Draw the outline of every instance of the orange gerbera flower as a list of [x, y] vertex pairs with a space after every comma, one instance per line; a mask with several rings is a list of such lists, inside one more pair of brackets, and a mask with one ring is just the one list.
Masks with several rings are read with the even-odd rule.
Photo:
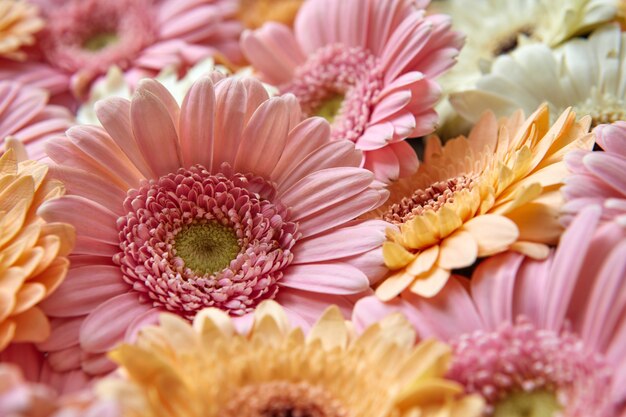
[[69, 260], [65, 257], [70, 251], [74, 242], [74, 231], [71, 225], [60, 223], [47, 223], [36, 214], [38, 207], [45, 201], [63, 194], [64, 189], [61, 182], [46, 180], [47, 165], [33, 161], [17, 162], [15, 150], [9, 149], [0, 159], [0, 352], [11, 342], [42, 342], [49, 336], [50, 326], [46, 316], [36, 305], [57, 288], [65, 276], [69, 266]]
[[396, 224], [398, 228], [388, 230], [388, 240], [383, 247], [385, 262], [391, 272], [375, 292], [382, 300], [389, 300], [408, 288], [414, 293], [427, 297], [434, 296], [445, 285], [452, 269], [468, 267], [479, 258], [512, 249], [536, 258], [542, 258], [548, 255], [548, 245], [556, 243], [562, 231], [558, 221], [558, 211], [562, 201], [559, 191], [567, 171], [562, 159], [567, 152], [576, 148], [589, 149], [594, 139], [588, 132], [590, 120], [587, 116], [577, 123], [575, 114], [568, 110], [550, 127], [547, 106], [542, 106], [525, 121], [521, 111], [499, 121], [491, 114], [485, 114], [467, 137], [462, 136], [447, 142], [443, 148], [438, 138], [433, 137], [427, 143], [424, 163], [416, 174], [393, 185], [390, 198], [386, 204], [370, 214]]

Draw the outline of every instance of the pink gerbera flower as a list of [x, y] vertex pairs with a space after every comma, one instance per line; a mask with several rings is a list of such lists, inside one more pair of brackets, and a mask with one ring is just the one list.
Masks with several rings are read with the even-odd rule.
[[[46, 148], [51, 159], [58, 164], [50, 170], [65, 183], [69, 194], [42, 208], [44, 219], [73, 223], [78, 234], [68, 278], [42, 307], [49, 316], [56, 317], [47, 346], [51, 356], [60, 351], [58, 371], [81, 351], [82, 368], [93, 375], [112, 369], [103, 353], [145, 324], [155, 322], [159, 312], [171, 311], [191, 320], [204, 307], [217, 307], [231, 314], [244, 327], [258, 303], [266, 299], [276, 299], [298, 324], [312, 324], [329, 304], [340, 304], [349, 315], [352, 304], [347, 297], [363, 292], [384, 273], [381, 247], [387, 222], [352, 220], [383, 203], [389, 193], [378, 186], [371, 172], [359, 167], [362, 156], [351, 141], [331, 141], [329, 124], [321, 118], [302, 119], [300, 108], [292, 94], [270, 99], [259, 80], [226, 78], [215, 83], [206, 77], [193, 85], [180, 107], [164, 87], [154, 80], [142, 80], [131, 101], [112, 97], [95, 108], [104, 129], [92, 126], [76, 126]], [[224, 76], [214, 72], [213, 80]]]
[[404, 139], [429, 134], [435, 129], [438, 117], [433, 107], [440, 95], [440, 87], [432, 80], [451, 66], [463, 42], [461, 35], [450, 30], [450, 18], [442, 15], [425, 16], [423, 8], [429, 1], [419, 3], [413, 0], [307, 0], [298, 12], [293, 30], [281, 24], [269, 23], [254, 32], [244, 32], [241, 43], [244, 54], [267, 82], [277, 85], [282, 93], [289, 92], [296, 96], [306, 114], [323, 116], [332, 123], [332, 137], [352, 140], [365, 154], [365, 166], [376, 174], [377, 178], [386, 181], [413, 174], [417, 167], [417, 157]]
[[62, 133], [73, 124], [73, 116], [66, 108], [48, 104], [48, 93], [40, 89], [23, 85], [19, 83], [10, 81], [0, 81], [0, 150], [4, 148], [3, 144], [6, 138], [13, 137], [25, 143], [29, 158], [38, 160], [45, 156], [43, 145], [45, 140]]
[[565, 158], [567, 166], [571, 173], [565, 181], [565, 185], [562, 189], [566, 202], [562, 209], [564, 215], [562, 219], [563, 223], [568, 224], [575, 215], [585, 206], [591, 204], [599, 204], [602, 208], [602, 220], [611, 221], [613, 220], [626, 227], [626, 122], [619, 121], [609, 125], [599, 125], [594, 131], [597, 143], [605, 152], [598, 152], [577, 150], [568, 154]]
[[60, 97], [70, 89], [78, 98], [84, 98], [93, 79], [104, 75], [113, 64], [125, 71], [125, 77], [133, 85], [141, 78], [155, 75], [165, 67], [174, 65], [182, 69], [218, 52], [230, 60], [237, 61], [241, 58], [237, 42], [242, 27], [234, 18], [238, 8], [237, 0], [70, 0], [63, 2], [52, 0], [30, 0], [39, 5], [47, 25], [39, 34], [36, 47], [25, 62], [0, 61], [0, 79], [14, 79], [43, 88]]
[[465, 385], [467, 391], [482, 394], [488, 403], [487, 416], [532, 415], [574, 417], [613, 417], [626, 412], [626, 294], [626, 230], [615, 223], [600, 224], [600, 208], [591, 206], [581, 211], [564, 234], [557, 249], [547, 260], [537, 261], [512, 252], [495, 256], [480, 264], [470, 280], [456, 276], [434, 299], [413, 298], [384, 304], [373, 297], [358, 301], [353, 316], [362, 325], [397, 310], [405, 312], [422, 337], [434, 336], [453, 343], [455, 357], [449, 376]]

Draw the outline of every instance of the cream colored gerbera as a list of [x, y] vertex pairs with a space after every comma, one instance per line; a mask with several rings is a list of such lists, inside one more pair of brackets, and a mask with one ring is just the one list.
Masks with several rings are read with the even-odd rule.
[[44, 27], [44, 21], [38, 15], [38, 7], [21, 0], [2, 0], [0, 3], [0, 57], [16, 60], [22, 60], [26, 58], [26, 54], [20, 49], [24, 46], [31, 45], [35, 42], [34, 34]]
[[46, 223], [35, 212], [44, 201], [63, 195], [62, 183], [46, 179], [47, 168], [44, 164], [33, 161], [16, 162], [16, 149], [9, 149], [0, 159], [0, 352], [11, 342], [42, 342], [48, 337], [50, 330], [49, 322], [45, 314], [36, 305], [55, 290], [64, 278], [70, 263], [66, 257], [74, 244], [74, 230], [70, 225], [59, 223]]
[[557, 50], [551, 50], [543, 45], [529, 45], [521, 48], [509, 56], [505, 56], [496, 60], [490, 73], [482, 78], [475, 89], [454, 94], [451, 98], [453, 105], [462, 116], [471, 121], [477, 121], [483, 111], [490, 109], [498, 116], [508, 114], [514, 109], [520, 107], [525, 111], [531, 111], [543, 102], [547, 102], [552, 114], [558, 114], [571, 105], [578, 115], [592, 115], [592, 126], [626, 119], [626, 34], [622, 33], [617, 25], [607, 25], [597, 30], [587, 39], [576, 39], [568, 42]]
[[388, 240], [383, 247], [385, 262], [392, 272], [375, 291], [382, 300], [389, 300], [408, 288], [415, 293], [428, 298], [437, 294], [447, 281], [452, 269], [468, 267], [479, 258], [512, 249], [536, 258], [548, 256], [548, 245], [556, 243], [562, 231], [558, 221], [558, 210], [561, 204], [559, 189], [567, 172], [562, 158], [569, 151], [576, 148], [590, 149], [594, 139], [588, 132], [590, 119], [587, 117], [576, 123], [574, 113], [566, 110], [550, 128], [548, 109], [543, 105], [524, 122], [523, 112], [517, 112], [510, 118], [497, 121], [492, 113], [485, 114], [467, 137], [462, 136], [448, 141], [443, 148], [437, 138], [430, 138], [426, 145], [425, 162], [412, 177], [398, 182], [391, 187], [391, 196], [387, 203], [369, 215], [379, 217], [398, 225], [398, 230], [388, 229]]
[[256, 309], [253, 327], [247, 336], [236, 333], [229, 317], [220, 310], [208, 309], [197, 315], [192, 326], [177, 316], [162, 314], [159, 327], [143, 328], [135, 345], [123, 345], [111, 353], [111, 357], [120, 365], [124, 378], [103, 381], [98, 388], [102, 396], [114, 398], [122, 405], [125, 417], [232, 417], [314, 416], [318, 417], [419, 416], [423, 417], [480, 416], [483, 404], [481, 398], [463, 395], [459, 385], [443, 378], [450, 358], [450, 348], [437, 341], [426, 341], [415, 347], [415, 333], [404, 317], [397, 314], [369, 327], [357, 338], [336, 307], [329, 308], [306, 337], [301, 329], [291, 328], [283, 309], [273, 301], [266, 301]]
[[[491, 0], [450, 0], [433, 4], [434, 10], [450, 14], [453, 19], [453, 27], [466, 34], [466, 43], [459, 56], [457, 65], [440, 79], [445, 95], [473, 88], [484, 72], [488, 71], [494, 59], [516, 50], [519, 46], [532, 43], [542, 43], [552, 48], [557, 46], [574, 36], [589, 32], [601, 24], [614, 19], [617, 13], [616, 0], [519, 0], [513, 1]], [[452, 120], [454, 113], [448, 103], [443, 101], [437, 109], [445, 120]], [[448, 125], [446, 132], [451, 130]]]

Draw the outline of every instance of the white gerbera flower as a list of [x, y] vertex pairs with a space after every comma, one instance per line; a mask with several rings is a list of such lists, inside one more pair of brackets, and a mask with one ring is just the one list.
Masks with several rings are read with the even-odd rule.
[[[466, 43], [458, 58], [458, 64], [440, 79], [444, 92], [448, 94], [474, 87], [482, 75], [489, 70], [494, 60], [499, 56], [509, 54], [525, 44], [541, 43], [553, 48], [577, 35], [588, 33], [598, 26], [615, 18], [617, 11], [617, 0], [517, 0], [513, 1], [495, 0], [449, 0], [435, 3], [430, 7], [435, 11], [450, 14], [453, 19], [453, 27], [467, 35]], [[437, 109], [445, 121], [453, 117], [453, 111], [444, 100]]]
[[579, 116], [589, 114], [592, 118], [592, 126], [626, 119], [626, 33], [622, 33], [617, 25], [607, 25], [597, 30], [587, 39], [580, 38], [569, 41], [557, 50], [550, 50], [545, 44], [523, 46], [510, 55], [500, 57], [494, 62], [491, 73], [480, 79], [475, 89], [453, 94], [449, 100], [460, 115], [470, 121], [476, 121], [485, 110], [490, 109], [498, 116], [508, 115], [520, 107], [528, 114], [543, 102], [547, 102], [551, 113], [556, 114], [571, 106]]

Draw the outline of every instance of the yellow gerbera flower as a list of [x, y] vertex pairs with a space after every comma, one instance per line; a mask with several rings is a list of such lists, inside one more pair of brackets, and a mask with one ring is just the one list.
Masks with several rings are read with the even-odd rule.
[[479, 258], [512, 249], [536, 258], [542, 258], [548, 255], [548, 245], [556, 243], [562, 231], [558, 221], [558, 210], [561, 204], [559, 189], [567, 172], [562, 156], [574, 148], [591, 149], [593, 136], [588, 133], [591, 118], [585, 117], [576, 123], [574, 112], [566, 110], [550, 129], [548, 107], [544, 105], [525, 121], [521, 111], [499, 121], [490, 113], [485, 114], [467, 137], [461, 136], [447, 142], [443, 148], [437, 137], [430, 138], [426, 146], [425, 162], [414, 176], [398, 182], [391, 187], [391, 197], [385, 205], [369, 215], [379, 217], [398, 225], [397, 229], [388, 229], [388, 240], [383, 247], [384, 259], [391, 273], [375, 291], [381, 300], [389, 300], [408, 288], [413, 292], [424, 297], [434, 296], [445, 285], [452, 269], [468, 267]]
[[48, 337], [50, 330], [48, 319], [36, 305], [58, 287], [68, 270], [69, 262], [66, 256], [74, 245], [74, 229], [69, 224], [55, 223], [46, 223], [36, 213], [37, 208], [45, 201], [63, 194], [64, 188], [60, 182], [46, 180], [47, 166], [39, 162], [31, 161], [17, 162], [16, 156], [17, 150], [9, 149], [0, 159], [0, 352], [11, 342], [42, 342]]
[[208, 309], [197, 315], [192, 326], [178, 316], [162, 314], [159, 327], [143, 328], [135, 345], [122, 345], [109, 355], [120, 365], [126, 378], [103, 381], [98, 388], [101, 394], [119, 401], [126, 417], [208, 417], [313, 416], [317, 417], [420, 416], [481, 416], [483, 400], [473, 396], [463, 396], [460, 385], [442, 378], [448, 367], [450, 347], [435, 341], [427, 341], [415, 347], [415, 333], [404, 317], [396, 314], [370, 327], [357, 338], [336, 307], [330, 307], [306, 337], [301, 329], [292, 329], [282, 308], [274, 301], [265, 301], [255, 311], [255, 322], [248, 336], [236, 333], [229, 317], [220, 310]]
[[20, 50], [23, 46], [32, 45], [35, 41], [34, 34], [44, 27], [44, 21], [38, 15], [38, 8], [34, 5], [22, 0], [4, 0], [0, 2], [0, 57], [4, 57], [16, 60], [22, 60], [26, 58], [26, 54]]
[[255, 29], [260, 27], [267, 22], [273, 21], [287, 25], [292, 26], [298, 11], [304, 0], [239, 0], [239, 8], [238, 17], [243, 22], [244, 26], [251, 29]]

